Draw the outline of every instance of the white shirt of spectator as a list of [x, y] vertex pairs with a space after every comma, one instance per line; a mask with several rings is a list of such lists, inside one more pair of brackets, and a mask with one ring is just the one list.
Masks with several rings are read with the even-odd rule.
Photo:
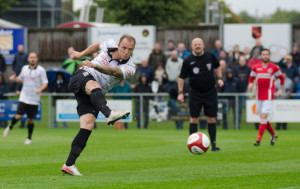
[[[129, 59], [126, 63], [122, 64], [117, 60], [113, 60], [109, 55], [108, 53], [109, 53], [108, 49], [111, 48], [117, 48], [118, 44], [113, 40], [112, 39], [108, 39], [101, 44], [100, 47], [101, 50], [98, 56], [91, 61], [93, 63], [99, 64], [105, 66], [119, 66], [123, 73], [123, 79], [126, 79], [134, 75], [135, 73], [135, 65], [131, 57]], [[110, 75], [104, 74], [98, 71], [93, 68], [90, 68], [86, 66], [85, 66], [80, 69], [82, 69], [88, 71], [94, 78], [99, 84], [102, 88], [103, 93], [105, 94], [121, 81], [122, 79], [120, 79]]]
[[40, 101], [40, 94], [36, 94], [36, 90], [37, 90], [44, 84], [48, 83], [48, 80], [45, 69], [41, 66], [37, 65], [36, 69], [31, 69], [30, 70], [29, 65], [25, 65], [22, 69], [20, 74], [18, 78], [23, 81], [23, 86], [20, 94], [19, 101], [28, 104], [35, 105], [39, 105]]

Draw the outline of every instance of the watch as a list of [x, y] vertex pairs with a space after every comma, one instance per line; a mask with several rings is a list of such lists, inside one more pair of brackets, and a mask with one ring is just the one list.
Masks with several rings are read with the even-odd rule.
[[185, 93], [182, 91], [178, 91], [178, 95], [179, 94], [183, 93], [181, 94]]

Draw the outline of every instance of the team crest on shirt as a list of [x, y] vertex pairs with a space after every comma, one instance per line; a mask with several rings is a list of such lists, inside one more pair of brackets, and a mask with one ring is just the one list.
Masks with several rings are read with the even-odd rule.
[[213, 64], [209, 63], [207, 64], [206, 65], [208, 70], [210, 71], [212, 66], [211, 65]]
[[90, 74], [87, 72], [83, 72], [83, 76], [87, 77], [86, 76]]
[[193, 69], [193, 73], [196, 74], [198, 74], [200, 70], [198, 67], [194, 67]]
[[268, 73], [272, 73], [273, 71], [272, 67], [271, 69], [270, 67], [268, 70]]

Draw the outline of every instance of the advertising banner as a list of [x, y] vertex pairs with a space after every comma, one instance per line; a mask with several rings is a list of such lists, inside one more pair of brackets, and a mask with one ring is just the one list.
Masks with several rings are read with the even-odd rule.
[[18, 51], [17, 47], [20, 44], [24, 45], [24, 50], [26, 53], [26, 30], [25, 28], [21, 28], [19, 29], [0, 29], [0, 44], [1, 54], [3, 54], [5, 58], [6, 62], [6, 64], [12, 64], [14, 57], [14, 56]]
[[119, 42], [120, 37], [125, 34], [127, 34], [131, 35], [136, 38], [136, 43], [134, 52], [132, 57], [135, 64], [136, 63], [140, 63], [142, 58], [147, 58], [148, 60], [149, 55], [154, 47], [154, 45], [156, 38], [156, 30], [155, 26], [120, 26], [116, 27], [107, 27], [103, 28], [95, 27], [89, 28], [89, 40], [88, 45], [90, 45], [95, 42], [104, 41], [108, 39], [113, 39], [117, 42]]
[[[272, 122], [300, 122], [300, 100], [295, 100], [290, 99], [292, 100], [274, 100], [273, 103], [272, 108], [272, 112], [268, 117], [268, 119]], [[246, 103], [246, 121], [249, 122], [260, 122], [260, 120], [259, 116], [256, 111], [256, 100], [247, 100]]]
[[[15, 100], [0, 100], [0, 121], [10, 120], [14, 117], [17, 112], [17, 108], [18, 108], [19, 101]], [[40, 104], [38, 109], [38, 113], [36, 118], [33, 120], [41, 120], [41, 104]], [[24, 121], [27, 119], [27, 114], [25, 114], [22, 118], [21, 120]]]
[[[56, 103], [56, 115], [57, 121], [66, 121], [79, 122], [79, 117], [77, 113], [77, 104], [76, 100], [57, 100]], [[130, 100], [107, 100], [107, 104], [110, 108], [111, 109], [117, 111], [129, 111], [131, 112], [129, 116], [125, 119], [119, 120], [119, 122], [132, 122], [132, 101]], [[106, 122], [106, 119], [104, 115], [103, 115], [100, 111], [96, 120], [98, 122]]]
[[224, 24], [224, 47], [227, 52], [233, 49], [236, 44], [240, 46], [240, 51], [247, 47], [251, 50], [255, 45], [256, 39], [260, 40], [263, 47], [270, 49], [271, 53], [271, 61], [276, 62], [280, 61], [282, 57], [286, 55], [291, 52], [292, 40], [292, 24]]

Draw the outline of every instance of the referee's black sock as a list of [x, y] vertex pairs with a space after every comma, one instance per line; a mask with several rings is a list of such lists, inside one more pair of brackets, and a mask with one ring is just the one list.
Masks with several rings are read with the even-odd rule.
[[27, 125], [28, 131], [28, 140], [29, 138], [31, 141], [31, 137], [34, 129], [34, 123], [30, 124]]
[[190, 135], [196, 132], [197, 132], [197, 124], [193, 123], [190, 123], [190, 125], [189, 129]]
[[90, 96], [91, 102], [93, 105], [95, 107], [104, 114], [106, 118], [109, 117], [111, 111], [109, 107], [105, 104], [107, 104], [107, 102], [101, 89], [99, 88], [97, 88], [92, 90]]
[[208, 123], [208, 131], [210, 136], [211, 144], [214, 148], [216, 145], [216, 123]]
[[10, 125], [10, 129], [14, 128], [12, 127], [20, 120], [16, 120], [15, 117], [13, 117]]
[[91, 131], [86, 129], [80, 129], [80, 130], [74, 139], [71, 146], [71, 150], [68, 158], [65, 165], [70, 166], [74, 165], [76, 160], [85, 147], [88, 139], [91, 133]]

